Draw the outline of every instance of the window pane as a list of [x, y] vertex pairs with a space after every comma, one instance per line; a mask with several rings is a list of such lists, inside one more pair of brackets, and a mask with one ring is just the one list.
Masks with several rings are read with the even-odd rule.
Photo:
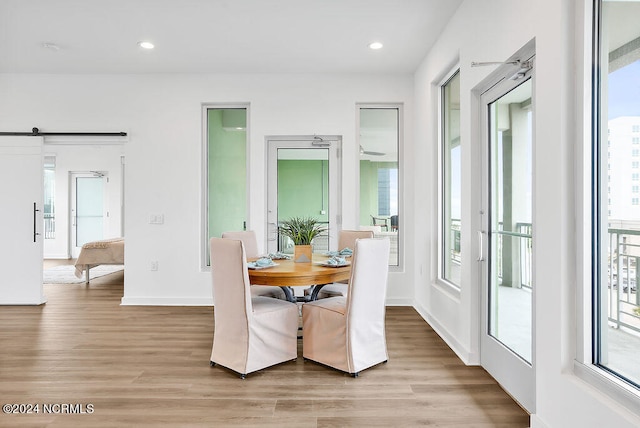
[[56, 160], [55, 156], [45, 156], [44, 161], [44, 210], [43, 214], [44, 218], [44, 233], [45, 239], [55, 239], [55, 168]]
[[640, 2], [601, 2], [601, 10], [599, 75], [600, 86], [599, 90], [600, 100], [597, 117], [601, 118], [594, 151], [599, 167], [599, 176], [594, 177], [596, 204], [594, 208], [596, 223], [597, 237], [594, 249], [597, 276], [595, 280], [595, 363], [636, 384], [640, 384], [640, 366], [637, 362], [640, 351], [640, 299], [637, 292], [638, 274], [638, 261], [640, 257], [640, 200], [637, 194], [639, 177], [638, 148], [640, 132], [640, 37], [629, 28], [637, 28], [637, 23], [640, 18]]
[[[209, 108], [207, 112], [207, 141], [208, 165], [207, 214], [207, 238], [220, 237], [224, 231], [239, 231], [246, 230], [247, 208], [246, 185], [246, 123], [247, 113], [245, 108]], [[205, 246], [208, 250], [208, 238]], [[207, 255], [207, 266], [210, 259]]]
[[490, 260], [489, 271], [489, 333], [504, 345], [530, 364], [532, 360], [532, 244], [533, 217], [532, 212], [532, 163], [533, 143], [532, 80], [528, 79], [489, 105], [490, 130], [489, 135], [489, 212], [490, 226], [488, 231]]
[[[277, 215], [279, 224], [294, 217], [303, 218], [312, 218], [318, 221], [328, 231], [313, 239], [313, 252], [327, 252], [329, 248], [327, 235], [331, 232], [329, 218], [329, 149], [318, 148], [310, 149], [287, 149], [279, 148], [278, 152], [277, 173], [277, 186], [278, 204]], [[278, 250], [287, 253], [294, 253], [293, 241], [284, 236], [280, 236]]]
[[76, 180], [76, 240], [75, 245], [79, 247], [88, 242], [103, 239], [104, 225], [104, 181], [103, 177], [78, 177]]
[[440, 277], [460, 287], [460, 278], [461, 256], [460, 248], [461, 226], [461, 156], [460, 133], [460, 76], [458, 71], [441, 87], [442, 148], [441, 152], [442, 172], [441, 207], [442, 205], [441, 220], [442, 229], [440, 233], [441, 252], [440, 257], [441, 262]]
[[399, 108], [368, 108], [360, 107], [360, 114], [360, 224], [361, 228], [373, 227], [375, 236], [388, 238], [391, 242], [391, 247], [389, 265], [399, 265], [399, 253], [398, 236], [401, 225], [399, 219], [399, 184], [398, 180], [399, 174], [398, 150], [399, 144]]

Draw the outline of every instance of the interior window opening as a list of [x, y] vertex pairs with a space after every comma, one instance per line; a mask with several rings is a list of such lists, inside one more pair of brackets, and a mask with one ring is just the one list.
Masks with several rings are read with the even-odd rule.
[[399, 179], [400, 175], [399, 164], [400, 125], [401, 109], [397, 106], [367, 106], [362, 105], [359, 110], [360, 198], [360, 209], [359, 230], [372, 230], [375, 237], [386, 238], [391, 241], [391, 247], [389, 261], [389, 266], [398, 266], [400, 262], [400, 251], [399, 238], [402, 226], [399, 195], [400, 187]]
[[440, 92], [441, 137], [440, 156], [441, 172], [440, 183], [440, 207], [439, 256], [440, 262], [439, 277], [459, 288], [461, 281], [461, 267], [462, 263], [461, 250], [461, 229], [462, 225], [461, 206], [461, 181], [462, 177], [461, 168], [460, 113], [460, 73], [458, 69], [441, 87]]
[[221, 237], [223, 232], [247, 230], [247, 108], [225, 107], [223, 108], [205, 108], [206, 134], [205, 138], [206, 158], [206, 189], [205, 193], [206, 207], [205, 222], [206, 234], [206, 240], [203, 244], [205, 257], [204, 266], [210, 266], [208, 241], [212, 237]]

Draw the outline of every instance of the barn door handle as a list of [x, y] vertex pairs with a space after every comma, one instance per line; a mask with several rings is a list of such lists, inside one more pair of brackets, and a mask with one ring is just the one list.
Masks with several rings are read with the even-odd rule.
[[37, 206], [35, 201], [33, 204], [33, 241], [35, 244], [38, 235], [41, 233], [37, 233], [37, 214], [40, 210], [37, 209]]

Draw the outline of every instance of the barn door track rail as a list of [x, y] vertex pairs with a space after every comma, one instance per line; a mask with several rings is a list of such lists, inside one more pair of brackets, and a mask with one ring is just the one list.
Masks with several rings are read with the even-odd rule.
[[127, 136], [127, 132], [41, 132], [38, 127], [34, 127], [31, 132], [0, 132], [0, 136]]

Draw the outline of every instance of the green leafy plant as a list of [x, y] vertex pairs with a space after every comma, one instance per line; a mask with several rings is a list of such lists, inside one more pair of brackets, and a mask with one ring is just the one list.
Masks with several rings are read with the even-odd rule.
[[279, 227], [279, 233], [290, 238], [294, 243], [296, 245], [311, 245], [312, 240], [317, 236], [327, 231], [327, 229], [316, 219], [309, 217], [293, 217], [282, 222]]

